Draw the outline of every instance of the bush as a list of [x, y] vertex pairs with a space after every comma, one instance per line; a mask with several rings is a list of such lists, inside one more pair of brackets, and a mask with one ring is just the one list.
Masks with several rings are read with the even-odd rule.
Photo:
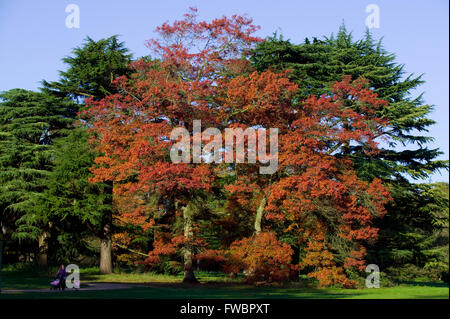
[[355, 283], [355, 287], [360, 288], [364, 288], [365, 286], [365, 279], [368, 274], [359, 271], [351, 268], [347, 268], [349, 269], [345, 269], [345, 273], [347, 278], [353, 282]]
[[393, 280], [398, 282], [413, 281], [432, 281], [443, 280], [445, 277], [445, 268], [440, 268], [430, 267], [424, 268], [418, 267], [412, 264], [406, 264], [400, 267], [391, 267], [386, 270], [389, 276]]
[[338, 267], [334, 265], [327, 267], [319, 267], [313, 272], [307, 274], [307, 277], [311, 277], [316, 278], [319, 282], [319, 287], [326, 287], [353, 288], [358, 284], [355, 281], [348, 279], [342, 267]]
[[247, 277], [247, 282], [255, 283], [256, 282], [275, 282], [286, 281], [292, 278], [295, 274], [296, 267], [291, 264], [291, 258], [293, 251], [289, 245], [278, 241], [275, 234], [271, 232], [263, 232], [248, 238], [233, 242], [230, 247], [227, 260], [224, 266], [224, 271], [228, 273], [235, 274], [243, 271]]
[[221, 251], [217, 250], [213, 250], [207, 249], [202, 251], [195, 256], [195, 260], [198, 262], [198, 266], [200, 270], [211, 271], [217, 271], [221, 270], [224, 266], [226, 259]]
[[183, 268], [180, 262], [174, 261], [169, 260], [169, 257], [165, 256], [161, 256], [158, 261], [153, 264], [149, 266], [149, 270], [150, 270], [158, 274], [171, 275], [178, 275], [183, 273]]
[[[355, 283], [355, 288], [366, 288], [366, 282], [365, 284], [366, 279], [369, 274], [370, 273], [362, 272], [352, 269], [346, 269], [345, 272], [347, 276], [347, 278]], [[380, 284], [380, 288], [384, 288], [391, 287], [395, 286], [395, 282], [393, 282], [389, 275], [383, 272], [379, 272]]]
[[434, 280], [440, 280], [448, 283], [449, 268], [448, 263], [446, 263], [439, 261], [430, 261], [432, 262], [428, 262], [424, 267], [424, 271], [425, 269], [428, 273], [428, 277]]

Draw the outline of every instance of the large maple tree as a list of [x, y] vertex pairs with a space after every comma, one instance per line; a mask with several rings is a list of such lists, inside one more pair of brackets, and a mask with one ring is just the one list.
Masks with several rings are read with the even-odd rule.
[[[378, 99], [363, 80], [353, 81], [348, 76], [334, 85], [332, 92], [326, 96], [309, 98], [305, 103], [297, 103], [295, 96], [298, 87], [290, 81], [286, 72], [277, 73], [270, 70], [258, 72], [251, 69], [247, 58], [251, 48], [262, 40], [252, 34], [259, 28], [251, 24], [253, 20], [240, 16], [224, 17], [208, 22], [198, 22], [196, 10], [192, 9], [182, 20], [164, 24], [156, 30], [161, 37], [147, 41], [157, 59], [141, 59], [132, 64], [133, 75], [116, 78], [118, 93], [107, 96], [100, 101], [88, 100], [85, 115], [93, 125], [94, 138], [92, 142], [102, 154], [95, 161], [93, 182], [113, 181], [115, 195], [133, 199], [132, 209], [122, 214], [122, 220], [146, 229], [154, 227], [160, 215], [171, 215], [182, 220], [183, 225], [181, 234], [173, 230], [170, 237], [158, 236], [147, 261], [152, 262], [160, 254], [172, 254], [175, 248], [180, 248], [184, 261], [185, 281], [194, 282], [193, 259], [197, 247], [205, 245], [196, 234], [195, 216], [201, 208], [201, 198], [211, 190], [213, 180], [223, 173], [233, 177], [226, 187], [231, 207], [245, 207], [254, 222], [255, 237], [267, 231], [270, 223], [263, 224], [263, 219], [283, 221], [287, 231], [292, 231], [304, 247], [304, 255], [300, 265], [325, 284], [348, 282], [341, 267], [362, 267], [365, 249], [362, 242], [376, 238], [377, 231], [372, 225], [372, 220], [385, 214], [383, 205], [390, 196], [378, 180], [364, 182], [358, 179], [349, 160], [339, 151], [357, 143], [368, 153], [377, 151], [376, 139], [384, 135], [389, 122], [377, 118], [375, 110], [386, 107], [386, 102]], [[192, 146], [194, 120], [201, 120], [203, 127], [228, 128], [277, 128], [280, 135], [279, 166], [277, 172], [272, 174], [258, 174], [260, 164], [238, 163], [176, 163], [171, 161], [170, 150], [176, 141], [170, 139], [172, 129], [181, 127], [188, 130]], [[342, 239], [344, 248], [339, 252], [336, 248], [337, 237]]]
[[159, 58], [152, 61], [142, 59], [135, 62], [133, 66], [135, 73], [128, 78], [122, 76], [116, 80], [120, 93], [108, 96], [100, 101], [91, 100], [87, 102], [89, 108], [86, 114], [93, 123], [98, 138], [94, 142], [104, 155], [97, 158], [93, 181], [114, 181], [116, 195], [133, 193], [143, 203], [127, 215], [128, 220], [145, 228], [153, 226], [155, 214], [161, 214], [160, 208], [150, 212], [145, 204], [149, 194], [158, 194], [159, 203], [170, 201], [173, 209], [164, 209], [164, 214], [181, 215], [184, 225], [182, 250], [184, 255], [185, 281], [196, 281], [192, 265], [194, 240], [193, 220], [196, 209], [195, 198], [210, 189], [213, 173], [208, 164], [171, 163], [169, 153], [173, 143], [169, 138], [172, 129], [180, 126], [192, 131], [193, 120], [201, 120], [203, 125], [218, 126], [217, 114], [220, 110], [214, 99], [218, 81], [238, 71], [242, 63], [241, 58], [259, 39], [251, 35], [258, 28], [251, 24], [251, 19], [239, 16], [225, 17], [208, 22], [196, 22], [196, 9], [192, 9], [181, 21], [176, 21], [171, 25], [166, 23], [156, 29], [161, 38], [148, 40], [148, 45]]

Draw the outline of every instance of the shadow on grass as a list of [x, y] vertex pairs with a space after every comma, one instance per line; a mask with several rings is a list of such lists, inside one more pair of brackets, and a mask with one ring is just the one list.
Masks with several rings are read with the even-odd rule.
[[291, 299], [295, 298], [310, 299], [321, 299], [326, 298], [333, 299], [345, 297], [349, 297], [351, 294], [328, 293], [319, 290], [303, 291], [288, 291], [284, 289], [250, 288], [246, 288], [238, 286], [228, 287], [209, 286], [194, 287], [181, 284], [175, 285], [165, 285], [161, 284], [157, 285], [150, 285], [119, 290], [87, 291], [78, 290], [80, 291], [42, 293], [27, 293], [5, 294], [0, 295], [1, 299], [106, 299]]
[[17, 289], [25, 289], [46, 288], [50, 288], [50, 282], [54, 279], [46, 274], [40, 271], [32, 272], [25, 272], [21, 273], [14, 271], [2, 270], [2, 288]]

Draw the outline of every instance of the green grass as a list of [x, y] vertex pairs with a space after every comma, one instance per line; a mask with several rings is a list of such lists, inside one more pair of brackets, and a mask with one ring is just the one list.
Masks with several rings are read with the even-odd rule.
[[[103, 275], [99, 274], [98, 268], [80, 268], [80, 282], [129, 283], [137, 284], [152, 283], [180, 283], [184, 277], [180, 274], [179, 276], [158, 274], [149, 272], [141, 273], [133, 271], [122, 271], [111, 274]], [[24, 268], [5, 267], [2, 271], [2, 289], [28, 289], [49, 288], [49, 284], [53, 279], [57, 271], [56, 267], [46, 270], [38, 269], [30, 267]], [[208, 272], [200, 271], [195, 273], [201, 283], [239, 283], [242, 279], [239, 277], [232, 279], [225, 274], [217, 272]]]
[[[322, 289], [306, 288], [297, 283], [282, 287], [251, 286], [241, 283], [239, 279], [230, 280], [228, 276], [219, 273], [197, 272], [201, 285], [187, 285], [181, 283], [182, 277], [161, 275], [150, 273], [140, 273], [126, 272], [107, 275], [98, 275], [98, 268], [81, 269], [81, 282], [113, 282], [130, 283], [137, 286], [130, 289], [99, 291], [90, 291], [50, 292], [2, 294], [0, 299], [9, 299], [24, 298], [29, 299], [52, 298], [63, 298], [112, 299], [116, 298], [125, 299], [129, 298], [136, 299], [200, 299], [204, 298], [225, 299], [233, 298], [237, 299], [260, 298], [268, 299], [277, 298], [291, 298], [314, 299], [322, 298], [337, 299], [407, 299], [411, 298], [432, 299], [449, 299], [449, 288], [447, 284], [437, 283], [414, 282], [393, 287], [374, 289], [346, 289], [332, 288]], [[49, 276], [52, 272], [7, 269], [3, 270], [3, 289], [17, 289], [48, 288], [53, 275]]]
[[[183, 280], [183, 275], [166, 275], [153, 273], [149, 272], [145, 273], [139, 273], [131, 271], [126, 272], [126, 271], [117, 272], [112, 274], [100, 275], [97, 268], [91, 268], [87, 269], [81, 270], [81, 281], [96, 282], [133, 283], [179, 283]], [[199, 271], [195, 273], [198, 280], [203, 283], [239, 283], [242, 279], [239, 277], [232, 279], [226, 274], [218, 272], [211, 272]]]
[[96, 299], [113, 299], [117, 298], [124, 299], [130, 298], [135, 299], [201, 299], [205, 298], [220, 299], [245, 299], [262, 298], [266, 299], [287, 298], [316, 299], [407, 299], [411, 298], [430, 299], [449, 299], [449, 287], [410, 286], [401, 286], [389, 288], [369, 289], [325, 289], [295, 288], [251, 287], [243, 285], [231, 285], [205, 284], [198, 287], [189, 286], [178, 284], [164, 284], [164, 286], [153, 285], [120, 290], [63, 292], [2, 294], [0, 298], [5, 299], [12, 299], [21, 298], [32, 299], [39, 299], [43, 298], [48, 299], [60, 298], [75, 299], [79, 298]]

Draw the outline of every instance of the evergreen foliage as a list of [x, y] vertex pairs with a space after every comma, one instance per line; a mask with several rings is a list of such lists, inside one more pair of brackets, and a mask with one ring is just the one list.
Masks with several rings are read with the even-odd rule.
[[116, 77], [129, 74], [128, 65], [131, 61], [132, 56], [122, 42], [117, 41], [119, 36], [115, 35], [108, 38], [95, 41], [89, 37], [86, 38], [82, 46], [75, 48], [72, 52], [72, 56], [65, 57], [61, 60], [70, 67], [65, 71], [60, 71], [60, 80], [51, 82], [44, 80], [42, 83], [45, 89], [58, 95], [67, 95], [76, 98], [85, 98], [90, 97], [96, 99], [100, 99], [116, 92], [113, 82]]
[[19, 89], [13, 89], [0, 94], [0, 214], [0, 220], [2, 225], [13, 238], [22, 240], [29, 239], [36, 239], [43, 232], [42, 228], [48, 220], [45, 211], [41, 210], [38, 204], [39, 199], [47, 187], [53, 165], [54, 152], [53, 145], [54, 140], [65, 135], [72, 124], [77, 111], [78, 106], [69, 99], [57, 97], [41, 92], [36, 92]]

